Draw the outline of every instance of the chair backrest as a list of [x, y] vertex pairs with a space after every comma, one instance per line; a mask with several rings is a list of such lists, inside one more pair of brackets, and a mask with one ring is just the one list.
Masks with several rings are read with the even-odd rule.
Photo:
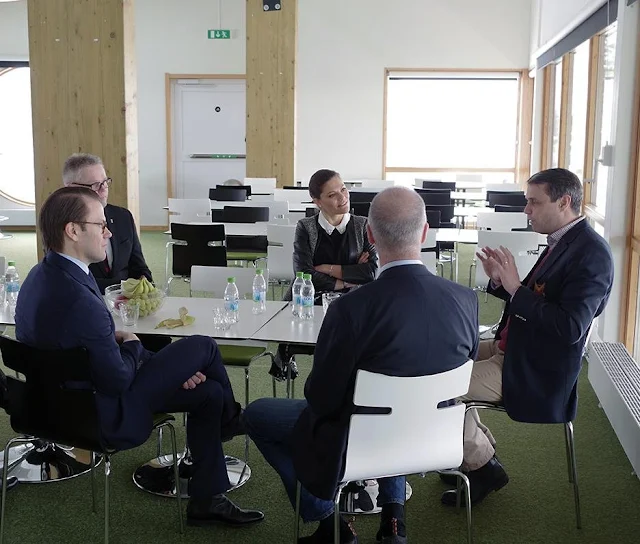
[[442, 191], [438, 190], [420, 189], [416, 188], [416, 190], [426, 205], [453, 205], [451, 198], [451, 192], [446, 190]]
[[8, 411], [11, 417], [11, 426], [15, 432], [94, 451], [103, 451], [95, 398], [95, 390], [91, 382], [90, 365], [88, 352], [82, 348], [66, 350], [40, 350], [4, 336], [0, 338], [0, 348], [4, 365], [24, 376], [24, 380], [7, 375], [8, 401]]
[[479, 212], [477, 216], [477, 225], [478, 229], [484, 229], [496, 231], [510, 231], [514, 229], [526, 229], [528, 220], [526, 215], [520, 212], [500, 213], [493, 213], [489, 212], [483, 213]]
[[350, 190], [350, 201], [352, 204], [357, 202], [360, 203], [370, 203], [377, 194], [377, 192], [367, 191], [358, 191]]
[[298, 207], [302, 208], [301, 204], [311, 202], [311, 197], [308, 191], [308, 187], [298, 187], [291, 189], [275, 189], [274, 196], [275, 201], [285, 201], [289, 203], [289, 208]]
[[426, 211], [427, 221], [430, 229], [436, 229], [440, 227], [441, 220], [440, 218], [442, 213], [438, 210], [429, 209], [425, 205]]
[[225, 206], [223, 209], [223, 222], [234, 223], [244, 223], [269, 222], [269, 216], [270, 208], [265, 206], [255, 207], [229, 206]]
[[209, 199], [216, 201], [245, 201], [250, 194], [251, 188], [247, 186], [226, 186], [218, 185], [214, 188], [209, 188]]
[[205, 221], [210, 220], [211, 210], [211, 205], [209, 199], [178, 199], [168, 198], [169, 218], [169, 223], [178, 222], [186, 223], [194, 221]]
[[354, 215], [368, 217], [369, 212], [371, 204], [368, 202], [350, 202], [351, 209], [351, 213]]
[[494, 208], [495, 213], [523, 213], [526, 206], [497, 205]]
[[446, 182], [438, 181], [422, 180], [421, 188], [426, 189], [430, 189], [450, 191], [456, 191], [455, 182]]
[[296, 225], [283, 225], [269, 224], [267, 227], [267, 238], [268, 242], [267, 251], [267, 261], [269, 270], [269, 274], [272, 279], [283, 280], [293, 280], [294, 276], [293, 271], [293, 246], [296, 228]]
[[410, 377], [396, 377], [373, 373], [363, 370], [357, 371], [353, 402], [356, 407], [371, 408], [380, 413], [355, 413], [351, 416], [345, 460], [345, 470], [342, 480], [349, 481], [388, 476], [395, 476], [455, 468], [461, 464], [463, 453], [463, 429], [465, 413], [465, 405], [461, 403], [438, 408], [439, 403], [459, 397], [468, 391], [473, 363], [471, 359], [460, 366], [446, 372], [426, 376]]
[[[190, 274], [191, 274], [190, 289], [193, 294], [194, 291], [210, 293], [216, 298], [223, 299], [228, 277], [234, 276], [238, 288], [239, 294], [241, 299], [252, 299], [253, 281], [257, 270], [253, 268], [225, 267], [214, 266], [192, 266]], [[264, 270], [264, 276], [267, 283], [269, 279], [269, 270]]]
[[502, 192], [488, 191], [486, 196], [489, 207], [493, 207], [497, 205], [510, 206], [526, 206], [527, 202], [526, 198], [523, 192]]
[[372, 179], [366, 180], [360, 180], [360, 187], [366, 190], [369, 189], [385, 189], [396, 185], [395, 181], [391, 180], [376, 180]]
[[427, 232], [427, 236], [421, 246], [422, 249], [435, 249], [437, 244], [436, 238], [437, 236], [437, 229], [433, 228], [429, 228]]
[[[484, 247], [497, 248], [503, 246], [510, 250], [514, 256], [516, 265], [521, 278], [525, 277], [535, 264], [543, 247], [546, 243], [546, 237], [536, 232], [520, 232], [516, 231], [506, 232], [480, 230], [478, 233], [478, 250]], [[486, 275], [480, 262], [476, 265], [475, 286], [484, 288], [488, 283], [489, 279]]]
[[435, 205], [427, 204], [426, 207], [427, 213], [430, 211], [440, 211], [440, 224], [445, 223], [451, 222], [454, 216], [454, 205]]
[[252, 193], [254, 194], [258, 193], [265, 194], [272, 194], [276, 188], [277, 182], [276, 178], [244, 178], [244, 184], [252, 186]]
[[319, 209], [315, 207], [307, 207], [305, 210], [305, 217], [312, 217], [318, 214], [319, 213]]
[[294, 236], [295, 238], [296, 225], [270, 224], [267, 225], [267, 238], [269, 245], [291, 246], [293, 249]]
[[437, 257], [435, 252], [430, 251], [428, 252], [421, 252], [420, 257], [421, 260], [425, 266], [432, 274], [437, 275]]
[[439, 179], [430, 179], [418, 178], [414, 178], [414, 187], [421, 188], [425, 188], [424, 184], [425, 182], [430, 183], [440, 183], [443, 181]]
[[[224, 225], [194, 225], [175, 223], [171, 225], [171, 239], [184, 241], [187, 245], [173, 244], [172, 249], [173, 260], [172, 267], [173, 276], [189, 276], [192, 265], [215, 266], [226, 267], [227, 259], [227, 250], [223, 243], [225, 239]], [[219, 245], [212, 246], [210, 242], [219, 242]]]
[[267, 202], [274, 202], [275, 198], [273, 194], [253, 194], [251, 197], [251, 202], [258, 202], [262, 203]]

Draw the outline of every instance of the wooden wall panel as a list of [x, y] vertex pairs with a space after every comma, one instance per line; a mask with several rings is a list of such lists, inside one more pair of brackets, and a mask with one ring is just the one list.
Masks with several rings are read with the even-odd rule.
[[297, 0], [288, 0], [282, 3], [282, 10], [265, 12], [262, 0], [246, 0], [247, 49], [246, 53], [247, 103], [246, 151], [247, 177], [275, 177], [279, 186], [294, 185], [295, 151], [296, 58], [297, 40]]
[[114, 181], [110, 191], [109, 202], [128, 207], [136, 219], [138, 215], [138, 187], [136, 77], [134, 42], [133, 0], [29, 0], [28, 9], [36, 195], [36, 211], [49, 194], [62, 185], [61, 174], [64, 161], [72, 152], [90, 152], [102, 157], [108, 174]]

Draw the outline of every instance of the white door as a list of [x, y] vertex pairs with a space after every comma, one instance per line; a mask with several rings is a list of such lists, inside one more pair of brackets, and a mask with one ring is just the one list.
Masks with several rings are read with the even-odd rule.
[[220, 79], [179, 79], [172, 82], [173, 195], [177, 198], [208, 198], [208, 190], [230, 178], [242, 180], [246, 174], [246, 84], [244, 80]]

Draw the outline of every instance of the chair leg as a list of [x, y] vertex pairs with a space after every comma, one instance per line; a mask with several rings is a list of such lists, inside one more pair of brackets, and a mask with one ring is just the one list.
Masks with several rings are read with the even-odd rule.
[[273, 394], [273, 398], [277, 398], [276, 383], [275, 377], [272, 377], [272, 382]]
[[162, 427], [158, 427], [157, 432], [157, 457], [160, 457], [162, 454], [163, 429]]
[[107, 454], [105, 454], [104, 461], [105, 480], [104, 515], [104, 540], [105, 544], [109, 544], [109, 533], [110, 503], [110, 499], [109, 488], [111, 468], [110, 460], [110, 456]]
[[334, 501], [334, 544], [340, 544], [340, 511], [339, 504], [342, 491], [346, 484], [339, 484]]
[[91, 478], [92, 500], [92, 510], [95, 515], [97, 513], [96, 500], [96, 490], [95, 467], [95, 456], [96, 456], [95, 452], [90, 452], [91, 458]]
[[10, 449], [13, 444], [25, 444], [33, 441], [33, 438], [17, 437], [10, 440], [5, 444], [2, 474], [2, 487], [0, 511], [0, 544], [2, 544], [4, 538], [5, 518], [5, 512], [7, 488], [7, 480], [9, 468], [9, 453]]
[[179, 518], [180, 532], [182, 535], [184, 532], [184, 528], [182, 504], [182, 496], [180, 487], [179, 464], [175, 431], [174, 427], [169, 421], [162, 426], [166, 426], [169, 430], [171, 441], [173, 459], [174, 475], [176, 490], [177, 505]]
[[[249, 441], [249, 435], [245, 433], [245, 443], [244, 462], [244, 466], [239, 479], [239, 483], [243, 481], [248, 465]], [[249, 366], [245, 370], [245, 409], [249, 403]]]
[[295, 513], [294, 526], [294, 544], [297, 544], [299, 536], [300, 507], [301, 493], [301, 484], [298, 480], [296, 487]]
[[568, 479], [569, 483], [573, 483], [572, 464], [570, 449], [570, 443], [569, 432], [566, 424], [564, 425], [565, 445], [566, 455], [568, 475]]
[[575, 450], [574, 435], [572, 422], [567, 422], [565, 425], [566, 438], [567, 438], [570, 457], [570, 468], [572, 475], [574, 493], [574, 497], [576, 517], [576, 527], [581, 530], [581, 521], [580, 504], [577, 471], [576, 455]]

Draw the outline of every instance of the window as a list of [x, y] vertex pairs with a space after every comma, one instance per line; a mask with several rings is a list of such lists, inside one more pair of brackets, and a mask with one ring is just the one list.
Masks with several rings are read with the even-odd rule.
[[612, 120], [614, 101], [614, 70], [616, 47], [617, 23], [614, 23], [603, 35], [600, 40], [600, 50], [598, 72], [598, 82], [596, 110], [596, 125], [594, 147], [594, 154], [596, 161], [594, 165], [594, 181], [591, 196], [591, 202], [600, 214], [605, 215], [607, 186], [608, 185], [609, 167], [602, 164], [601, 149], [610, 142], [612, 130]]
[[516, 168], [520, 73], [485, 73], [388, 72], [386, 92], [385, 177], [399, 182], [401, 178], [430, 177], [443, 179], [443, 174], [468, 173], [492, 173], [500, 178], [514, 178]]
[[569, 139], [568, 162], [567, 167], [582, 180], [584, 179], [584, 166], [586, 142], [588, 100], [589, 96], [589, 58], [590, 44], [588, 40], [577, 48], [573, 54], [570, 104], [570, 111], [568, 121], [569, 125], [568, 129]]
[[33, 149], [31, 102], [30, 71], [28, 67], [17, 67], [4, 68], [0, 65], [0, 195], [19, 204], [31, 205], [35, 204], [34, 162]]
[[552, 146], [551, 167], [556, 169], [559, 165], [560, 149], [560, 134], [561, 116], [562, 102], [563, 62], [562, 60], [554, 66], [553, 104], [552, 135]]

